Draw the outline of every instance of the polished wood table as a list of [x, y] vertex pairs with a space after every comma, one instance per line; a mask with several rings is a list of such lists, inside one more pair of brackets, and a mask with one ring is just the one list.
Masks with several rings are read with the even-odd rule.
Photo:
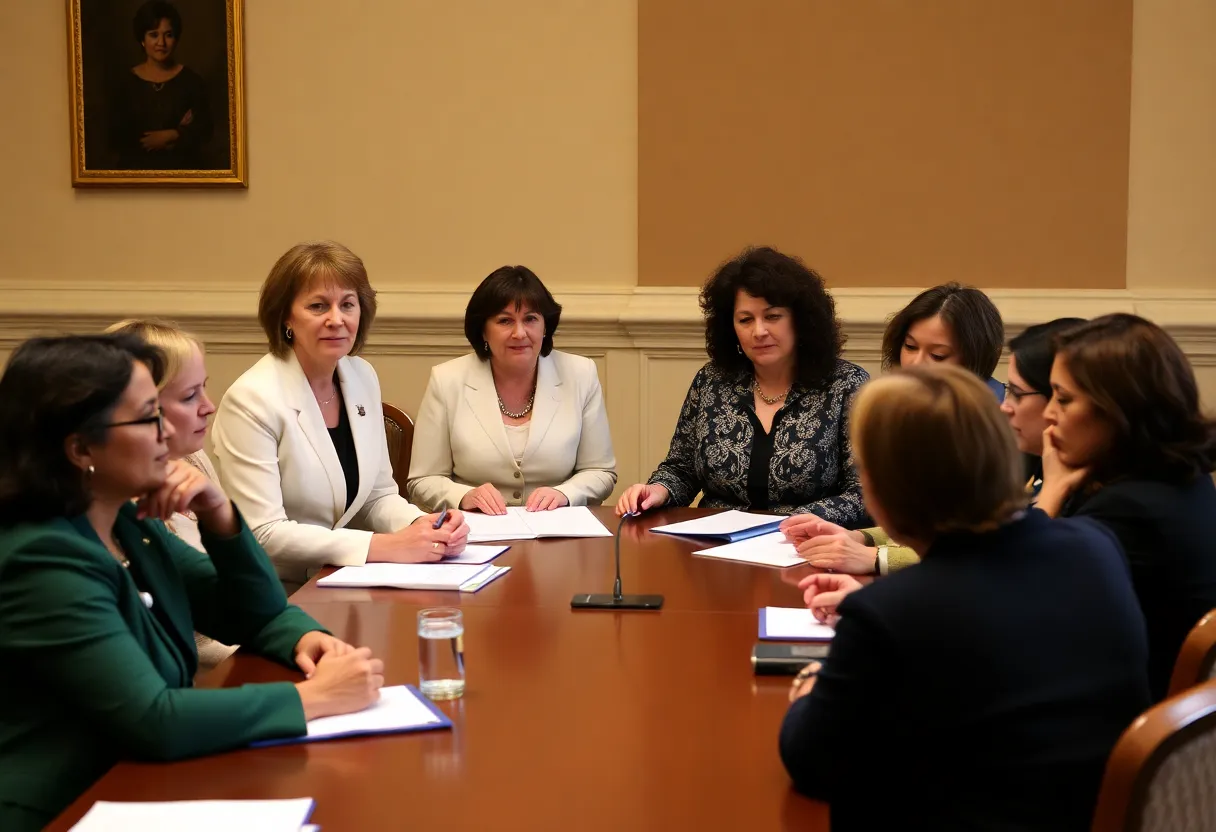
[[[452, 730], [244, 750], [171, 764], [119, 764], [49, 827], [66, 830], [96, 801], [313, 797], [317, 805], [312, 820], [326, 831], [410, 829], [474, 830], [828, 829], [827, 807], [794, 794], [777, 752], [777, 734], [787, 703], [788, 679], [754, 677], [749, 656], [757, 637], [757, 608], [767, 605], [800, 605], [796, 582], [809, 568], [781, 570], [691, 556], [703, 542], [647, 533], [646, 528], [709, 513], [695, 509], [670, 509], [627, 522], [622, 537], [623, 591], [666, 595], [660, 612], [571, 611], [574, 593], [612, 591], [614, 542], [609, 538], [518, 542], [495, 562], [513, 569], [477, 594], [320, 588], [310, 581], [292, 599], [345, 641], [370, 646], [386, 663], [386, 684], [417, 683], [416, 612], [427, 606], [459, 606], [464, 611], [467, 688], [463, 699], [439, 705], [455, 724]], [[300, 678], [270, 661], [238, 654], [199, 682], [208, 687]], [[597, 508], [598, 517], [615, 531], [617, 521], [608, 508]]]

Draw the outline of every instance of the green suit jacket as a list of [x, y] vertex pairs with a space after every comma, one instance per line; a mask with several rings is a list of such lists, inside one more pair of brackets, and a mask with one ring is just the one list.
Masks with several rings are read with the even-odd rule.
[[[306, 730], [302, 704], [292, 682], [270, 683], [215, 690], [192, 689], [197, 663], [194, 630], [294, 667], [293, 647], [305, 632], [322, 629], [313, 618], [289, 604], [268, 558], [242, 520], [239, 534], [223, 539], [202, 531], [205, 555], [171, 534], [159, 520], [138, 520], [133, 503], [121, 510], [114, 530], [131, 562], [125, 569], [100, 542], [85, 516], [0, 529], [0, 694], [0, 830], [40, 829], [120, 759], [171, 760], [232, 749], [262, 739], [302, 735]], [[151, 594], [152, 608], [147, 607], [140, 591]]]

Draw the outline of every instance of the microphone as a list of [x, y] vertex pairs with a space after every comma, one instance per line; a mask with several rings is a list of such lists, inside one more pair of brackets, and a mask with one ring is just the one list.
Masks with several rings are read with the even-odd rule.
[[571, 609], [657, 610], [661, 608], [664, 600], [663, 595], [623, 595], [622, 590], [620, 556], [621, 534], [625, 523], [628, 519], [639, 516], [640, 512], [623, 514], [614, 536], [615, 550], [615, 580], [612, 594], [576, 594], [571, 600]]

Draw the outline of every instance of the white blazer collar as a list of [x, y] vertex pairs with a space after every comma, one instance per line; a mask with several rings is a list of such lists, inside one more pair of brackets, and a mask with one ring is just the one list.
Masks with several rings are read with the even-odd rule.
[[525, 460], [533, 455], [540, 446], [558, 411], [561, 400], [561, 380], [557, 373], [554, 361], [550, 356], [539, 358], [536, 391], [529, 434], [524, 454]]

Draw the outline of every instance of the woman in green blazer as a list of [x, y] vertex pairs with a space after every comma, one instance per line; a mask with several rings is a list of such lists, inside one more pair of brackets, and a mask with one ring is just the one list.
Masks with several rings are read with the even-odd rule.
[[[171, 760], [244, 746], [256, 740], [302, 735], [308, 719], [362, 709], [379, 697], [383, 666], [367, 651], [341, 643], [288, 601], [266, 556], [227, 496], [198, 470], [181, 461], [170, 461], [166, 440], [173, 428], [163, 420], [155, 386], [164, 366], [159, 351], [131, 335], [35, 338], [16, 349], [0, 381], [0, 660], [10, 673], [0, 687], [0, 829], [10, 832], [40, 829], [121, 758]], [[195, 629], [307, 672], [305, 680], [201, 691], [191, 687], [198, 661], [193, 637]], [[187, 546], [166, 529], [162, 519], [184, 509], [196, 513], [208, 555]]]

